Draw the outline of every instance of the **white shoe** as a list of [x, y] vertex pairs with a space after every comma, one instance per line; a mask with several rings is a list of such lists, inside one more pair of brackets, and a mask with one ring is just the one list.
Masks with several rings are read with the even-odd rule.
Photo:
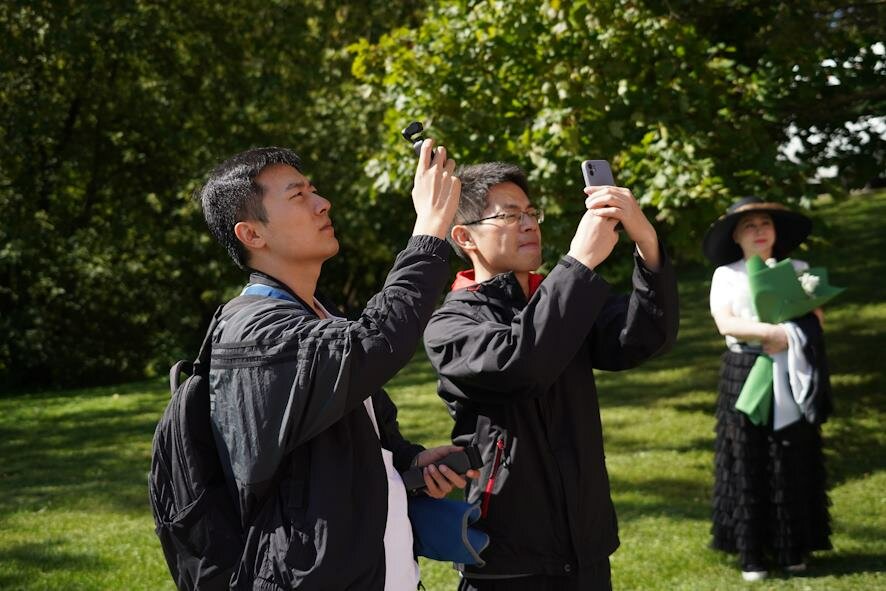
[[786, 566], [784, 569], [787, 573], [792, 574], [798, 574], [806, 572], [807, 566], [805, 562], [800, 563]]
[[767, 578], [767, 571], [763, 570], [764, 571], [742, 571], [742, 576], [743, 580], [749, 582], [753, 582], [763, 580]]

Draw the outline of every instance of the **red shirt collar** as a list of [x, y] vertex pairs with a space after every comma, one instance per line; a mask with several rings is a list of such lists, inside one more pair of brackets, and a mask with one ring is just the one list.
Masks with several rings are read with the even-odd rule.
[[[475, 271], [472, 269], [457, 272], [457, 274], [450, 291], [455, 291], [461, 289], [469, 289], [474, 288], [479, 285], [475, 279]], [[532, 296], [541, 284], [545, 277], [544, 275], [537, 273], [529, 273], [529, 292], [528, 297]]]

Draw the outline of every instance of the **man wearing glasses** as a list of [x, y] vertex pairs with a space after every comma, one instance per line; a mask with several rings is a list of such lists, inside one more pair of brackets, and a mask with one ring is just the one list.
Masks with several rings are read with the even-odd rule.
[[[542, 262], [540, 226], [544, 214], [530, 202], [526, 175], [516, 166], [499, 162], [461, 167], [462, 194], [449, 239], [459, 254], [471, 262], [472, 269], [459, 273], [442, 307], [435, 312], [423, 335], [427, 352], [439, 376], [438, 389], [455, 421], [452, 436], [454, 444], [479, 444], [485, 461], [480, 478], [466, 485], [467, 501], [481, 503], [480, 527], [489, 534], [492, 542], [482, 555], [486, 565], [459, 567], [463, 575], [460, 590], [611, 590], [609, 556], [620, 545], [604, 459], [601, 422], [592, 368], [622, 371], [668, 349], [675, 342], [678, 324], [677, 288], [673, 269], [652, 227], [628, 189], [617, 187], [586, 187], [586, 210], [579, 222], [569, 251], [546, 277], [533, 273]], [[607, 258], [618, 240], [618, 222], [636, 246], [631, 295], [615, 295], [595, 268]]]

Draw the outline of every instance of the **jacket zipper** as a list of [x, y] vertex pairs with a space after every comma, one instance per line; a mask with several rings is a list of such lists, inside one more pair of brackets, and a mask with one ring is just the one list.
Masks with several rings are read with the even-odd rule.
[[494, 484], [501, 465], [501, 460], [505, 446], [503, 438], [498, 438], [496, 442], [496, 450], [491, 475], [488, 481], [483, 495], [483, 499], [481, 507], [481, 517], [485, 518], [487, 514], [490, 501], [494, 488]]

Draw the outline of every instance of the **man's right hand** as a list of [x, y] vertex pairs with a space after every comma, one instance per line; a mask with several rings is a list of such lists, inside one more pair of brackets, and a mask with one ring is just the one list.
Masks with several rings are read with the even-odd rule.
[[445, 239], [448, 234], [459, 203], [461, 188], [460, 180], [454, 176], [455, 161], [447, 158], [446, 150], [442, 146], [437, 148], [435, 155], [432, 160], [433, 140], [427, 138], [422, 145], [416, 170], [412, 195], [414, 207], [417, 215], [413, 235], [430, 235]]
[[574, 258], [592, 270], [607, 258], [611, 253], [618, 240], [618, 233], [614, 230], [619, 220], [612, 218], [600, 216], [589, 210], [584, 213], [573, 238], [568, 255]]

